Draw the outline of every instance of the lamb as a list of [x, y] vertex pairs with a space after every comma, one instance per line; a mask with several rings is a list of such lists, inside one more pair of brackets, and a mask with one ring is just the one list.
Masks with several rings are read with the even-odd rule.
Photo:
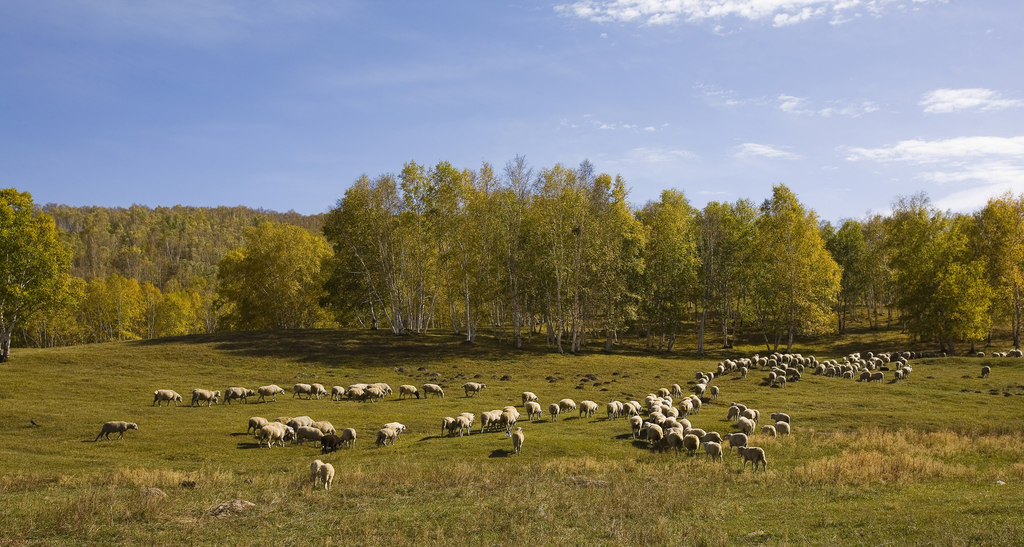
[[303, 444], [304, 441], [311, 440], [314, 442], [314, 447], [324, 437], [324, 433], [321, 430], [311, 426], [301, 426], [295, 429], [296, 440], [297, 444]]
[[428, 395], [433, 395], [436, 397], [444, 398], [444, 391], [440, 386], [436, 384], [429, 383], [423, 385], [424, 398]]
[[522, 446], [525, 439], [525, 435], [522, 427], [517, 427], [515, 431], [511, 433], [512, 440], [513, 446], [513, 450], [516, 455], [520, 455]]
[[551, 403], [549, 406], [549, 413], [551, 416], [551, 422], [557, 422], [557, 417], [559, 413], [561, 408], [558, 403]]
[[791, 423], [791, 419], [789, 415], [784, 413], [772, 413], [770, 416], [772, 420], [777, 422], [782, 421], [782, 422]]
[[195, 406], [197, 402], [201, 405], [204, 401], [208, 403], [208, 407], [211, 405], [219, 402], [221, 395], [221, 391], [213, 391], [202, 389], [194, 389], [192, 393], [192, 400], [190, 406]]
[[182, 396], [176, 392], [172, 390], [161, 389], [154, 392], [154, 400], [153, 405], [163, 406], [162, 402], [167, 401], [169, 406], [172, 401], [177, 408], [178, 403], [182, 402]]
[[311, 397], [315, 396], [318, 400], [322, 397], [327, 395], [326, 387], [321, 384], [315, 383], [311, 385], [311, 390], [310, 395]]
[[321, 446], [321, 453], [326, 454], [337, 450], [341, 445], [341, 438], [337, 435], [326, 435], [320, 440]]
[[534, 401], [529, 401], [525, 403], [525, 409], [529, 418], [531, 422], [536, 419], [540, 419], [542, 412], [542, 407], [538, 402]]
[[682, 438], [683, 445], [687, 450], [687, 455], [693, 456], [699, 448], [701, 443], [699, 437], [695, 435], [691, 434], [687, 434]]
[[539, 400], [536, 394], [532, 392], [527, 391], [522, 393], [522, 402], [525, 408], [527, 402], [538, 402]]
[[577, 410], [577, 405], [571, 398], [566, 398], [559, 401], [558, 405], [561, 411]]
[[419, 400], [420, 396], [418, 389], [412, 385], [401, 385], [399, 389], [400, 393], [399, 398], [400, 400], [407, 396], [414, 396]]
[[259, 397], [256, 402], [265, 401], [265, 396], [273, 396], [273, 401], [276, 402], [276, 398], [277, 394], [284, 394], [285, 390], [276, 385], [265, 385], [267, 386], [262, 386], [257, 389], [257, 393], [259, 393]]
[[247, 435], [250, 429], [253, 431], [254, 435], [258, 433], [258, 430], [270, 422], [266, 419], [261, 417], [251, 417], [248, 422]]
[[481, 395], [481, 390], [487, 387], [485, 384], [474, 382], [467, 382], [462, 386], [466, 393], [466, 397], [471, 397], [475, 395], [480, 398]]
[[767, 463], [765, 453], [763, 449], [759, 447], [739, 447], [738, 450], [740, 456], [744, 458], [743, 465], [744, 469], [748, 461], [752, 463], [754, 472], [756, 472], [759, 463], [762, 464], [764, 470], [766, 471]]
[[312, 385], [304, 383], [296, 383], [293, 387], [293, 398], [299, 395], [303, 394], [307, 394], [307, 400], [312, 397]]
[[341, 386], [333, 386], [331, 390], [331, 401], [339, 401], [343, 399], [346, 395], [346, 389]]
[[107, 440], [111, 440], [109, 436], [112, 433], [118, 433], [117, 441], [123, 439], [124, 433], [128, 430], [138, 430], [138, 425], [134, 423], [122, 421], [110, 421], [103, 424], [101, 428], [101, 431], [94, 440], [94, 442], [98, 441], [101, 437], [105, 437]]
[[594, 416], [599, 407], [599, 406], [596, 402], [585, 400], [580, 403], [579, 408], [580, 417], [583, 417], [584, 415], [589, 418]]
[[724, 463], [721, 445], [717, 442], [704, 442], [703, 445], [706, 453], [711, 459], [714, 463], [716, 456], [719, 461]]
[[766, 425], [761, 427], [761, 432], [772, 437], [777, 437], [777, 432], [775, 426], [771, 425]]
[[778, 434], [790, 435], [791, 427], [790, 423], [781, 421], [775, 423], [775, 428]]
[[983, 366], [981, 370], [981, 377], [984, 378], [988, 378], [990, 374], [990, 367], [988, 366]]
[[325, 463], [318, 459], [313, 462], [310, 467], [311, 479], [313, 483], [313, 489], [317, 487], [318, 483], [323, 482], [324, 488], [326, 490], [330, 489], [335, 473], [334, 467], [329, 463]]
[[346, 445], [350, 448], [354, 448], [354, 444], [357, 437], [356, 430], [352, 428], [347, 428], [341, 431], [340, 438], [340, 446], [345, 447]]
[[230, 404], [232, 399], [239, 399], [242, 403], [247, 403], [247, 397], [255, 395], [253, 390], [241, 387], [230, 387], [225, 390], [224, 397], [225, 403]]

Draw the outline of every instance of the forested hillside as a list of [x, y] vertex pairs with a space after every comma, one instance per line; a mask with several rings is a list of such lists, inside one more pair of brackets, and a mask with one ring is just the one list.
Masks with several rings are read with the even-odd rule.
[[36, 212], [52, 216], [61, 237], [73, 251], [71, 271], [61, 297], [19, 324], [15, 332], [23, 345], [49, 346], [232, 330], [345, 326], [388, 329], [397, 334], [439, 332], [458, 334], [471, 342], [481, 331], [517, 348], [530, 340], [559, 352], [579, 352], [585, 345], [609, 351], [627, 337], [647, 348], [671, 351], [680, 335], [695, 337], [698, 354], [709, 344], [728, 347], [737, 335], [756, 336], [768, 350], [789, 349], [800, 336], [843, 331], [851, 317], [871, 328], [897, 328], [914, 340], [954, 354], [991, 342], [993, 330], [1010, 334], [996, 344], [1019, 346], [1024, 294], [1024, 196], [1002, 195], [973, 215], [936, 210], [924, 194], [895, 197], [891, 214], [846, 220], [839, 226], [823, 221], [783, 184], [775, 186], [771, 197], [758, 206], [746, 199], [694, 208], [681, 190], [664, 190], [660, 198], [637, 207], [628, 200], [629, 188], [622, 178], [596, 173], [588, 161], [575, 168], [560, 165], [535, 171], [519, 156], [497, 172], [486, 162], [477, 170], [406, 163], [400, 173], [357, 179], [328, 214], [311, 216], [234, 207], [111, 208], [47, 205]]

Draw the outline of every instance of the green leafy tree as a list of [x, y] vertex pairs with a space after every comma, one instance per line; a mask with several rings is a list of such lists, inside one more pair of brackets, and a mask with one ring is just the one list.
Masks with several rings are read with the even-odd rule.
[[753, 253], [755, 258], [750, 266], [758, 270], [752, 281], [752, 298], [759, 322], [765, 334], [765, 341], [769, 351], [776, 351], [783, 337], [787, 338], [786, 351], [791, 351], [794, 338], [798, 333], [813, 334], [828, 331], [831, 312], [840, 283], [840, 269], [825, 247], [815, 213], [804, 209], [792, 191], [782, 184], [773, 187], [773, 197], [762, 204], [757, 224], [757, 238]]
[[1010, 192], [996, 198], [990, 199], [985, 208], [977, 214], [978, 236], [982, 247], [978, 254], [987, 262], [991, 285], [997, 297], [992, 301], [996, 304], [994, 310], [999, 316], [1009, 317], [1014, 347], [1020, 350], [1021, 344], [1022, 316], [1024, 316], [1024, 194], [1013, 196]]
[[321, 264], [330, 254], [330, 248], [324, 239], [296, 226], [266, 222], [262, 222], [245, 230], [243, 246], [230, 252], [220, 263], [218, 294], [225, 308], [225, 322], [233, 328], [240, 329], [310, 328], [323, 324], [327, 317], [320, 305], [323, 289]]
[[826, 223], [822, 230], [826, 247], [842, 271], [835, 309], [839, 334], [845, 334], [847, 318], [854, 310], [857, 303], [863, 299], [867, 289], [867, 275], [865, 270], [867, 262], [867, 249], [861, 225], [857, 220], [846, 220], [838, 230]]
[[61, 240], [52, 217], [45, 214], [36, 214], [31, 194], [10, 188], [0, 190], [0, 269], [0, 363], [9, 361], [12, 334], [19, 324], [28, 320], [39, 311], [58, 305], [67, 292], [71, 262], [71, 248]]

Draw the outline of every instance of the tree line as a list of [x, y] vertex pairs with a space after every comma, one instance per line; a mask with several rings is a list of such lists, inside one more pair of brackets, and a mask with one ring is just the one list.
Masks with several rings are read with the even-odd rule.
[[838, 226], [822, 221], [781, 183], [760, 206], [746, 199], [694, 208], [681, 191], [670, 189], [639, 208], [630, 204], [624, 179], [597, 172], [587, 160], [575, 168], [561, 165], [536, 170], [518, 156], [498, 171], [486, 162], [476, 171], [441, 162], [432, 167], [409, 162], [397, 173], [357, 179], [327, 214], [311, 216], [238, 208], [104, 208], [31, 205], [31, 197], [12, 189], [3, 191], [3, 246], [10, 253], [26, 253], [9, 236], [33, 223], [52, 225], [52, 244], [34, 244], [53, 259], [58, 288], [33, 309], [16, 312], [18, 272], [6, 271], [0, 307], [0, 335], [25, 345], [47, 346], [243, 329], [358, 326], [404, 333], [451, 332], [471, 343], [482, 331], [517, 348], [536, 336], [557, 352], [578, 352], [586, 345], [599, 345], [610, 351], [622, 336], [639, 337], [649, 349], [672, 350], [679, 335], [696, 331], [699, 354], [709, 342], [729, 347], [738, 332], [758, 333], [768, 350], [790, 349], [799, 335], [844, 331], [851, 316], [862, 315], [874, 329], [895, 327], [951, 353], [989, 339], [994, 325], [1008, 325], [1019, 349], [1024, 276], [1024, 196], [1002, 195], [972, 215], [938, 211], [924, 194], [896, 198], [890, 214], [845, 220]]

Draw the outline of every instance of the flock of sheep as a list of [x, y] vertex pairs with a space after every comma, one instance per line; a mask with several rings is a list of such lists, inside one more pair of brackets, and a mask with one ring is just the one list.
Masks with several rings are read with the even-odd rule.
[[[724, 435], [694, 427], [689, 418], [700, 412], [702, 406], [718, 399], [719, 387], [712, 380], [734, 373], [745, 379], [751, 369], [768, 371], [763, 385], [782, 388], [801, 379], [806, 370], [813, 370], [813, 375], [870, 382], [883, 382], [885, 371], [893, 371], [894, 382], [908, 379], [912, 371], [909, 360], [918, 356], [907, 352], [851, 354], [840, 360], [817, 361], [813, 356], [774, 353], [768, 356], [723, 360], [713, 372], [697, 372], [687, 396], [678, 383], [646, 395], [645, 400], [609, 401], [605, 406], [608, 421], [623, 417], [630, 426], [631, 438], [658, 451], [686, 452], [693, 457], [701, 447], [712, 462], [723, 462], [723, 442], [743, 459], [743, 469], [749, 461], [754, 471], [768, 468], [764, 448], [747, 445], [758, 429], [760, 411], [736, 402], [731, 403], [725, 416], [739, 430]], [[285, 446], [286, 441], [302, 444], [309, 440], [325, 454], [343, 448], [354, 448], [357, 436], [355, 428], [345, 428], [339, 434], [331, 422], [301, 417], [280, 417], [273, 421], [260, 417], [250, 417], [247, 430], [253, 432], [259, 447]], [[490, 431], [502, 432], [513, 441], [512, 453], [520, 455], [525, 439], [524, 429], [518, 425], [521, 415], [516, 405], [480, 413], [480, 434]], [[275, 384], [252, 389], [231, 386], [223, 392], [203, 389], [193, 389], [190, 406], [230, 403], [235, 399], [247, 404], [249, 397], [258, 396], [257, 403], [287, 392]], [[331, 387], [331, 401], [377, 402], [393, 394], [391, 386], [381, 383]], [[573, 399], [565, 398], [546, 406], [552, 423], [561, 415], [577, 411], [580, 418], [593, 417], [601, 406], [588, 399], [577, 404]], [[442, 417], [440, 437], [470, 436], [476, 417], [475, 413], [463, 412], [456, 417]], [[772, 423], [761, 426], [759, 433], [773, 437], [792, 434], [791, 419], [787, 413], [770, 413]], [[445, 397], [442, 385], [427, 383], [420, 389], [412, 385], [400, 385], [398, 398]], [[377, 431], [375, 445], [381, 447], [394, 444], [406, 430], [406, 425], [390, 421]], [[332, 465], [317, 459], [310, 467], [312, 484], [329, 489], [334, 476]], [[328, 395], [327, 387], [317, 383], [296, 383], [292, 389], [292, 397], [319, 399]], [[526, 391], [521, 394], [521, 404], [530, 423], [542, 419], [543, 409], [536, 394]], [[115, 432], [120, 440], [126, 431], [139, 429], [135, 422], [113, 421], [104, 423], [96, 441]], [[161, 389], [154, 392], [153, 405], [184, 403], [182, 396], [173, 390]], [[480, 397], [485, 384], [467, 381], [462, 387], [467, 398]], [[986, 378], [991, 370], [985, 365], [981, 375]], [[1021, 356], [1015, 349], [1006, 356]]]

